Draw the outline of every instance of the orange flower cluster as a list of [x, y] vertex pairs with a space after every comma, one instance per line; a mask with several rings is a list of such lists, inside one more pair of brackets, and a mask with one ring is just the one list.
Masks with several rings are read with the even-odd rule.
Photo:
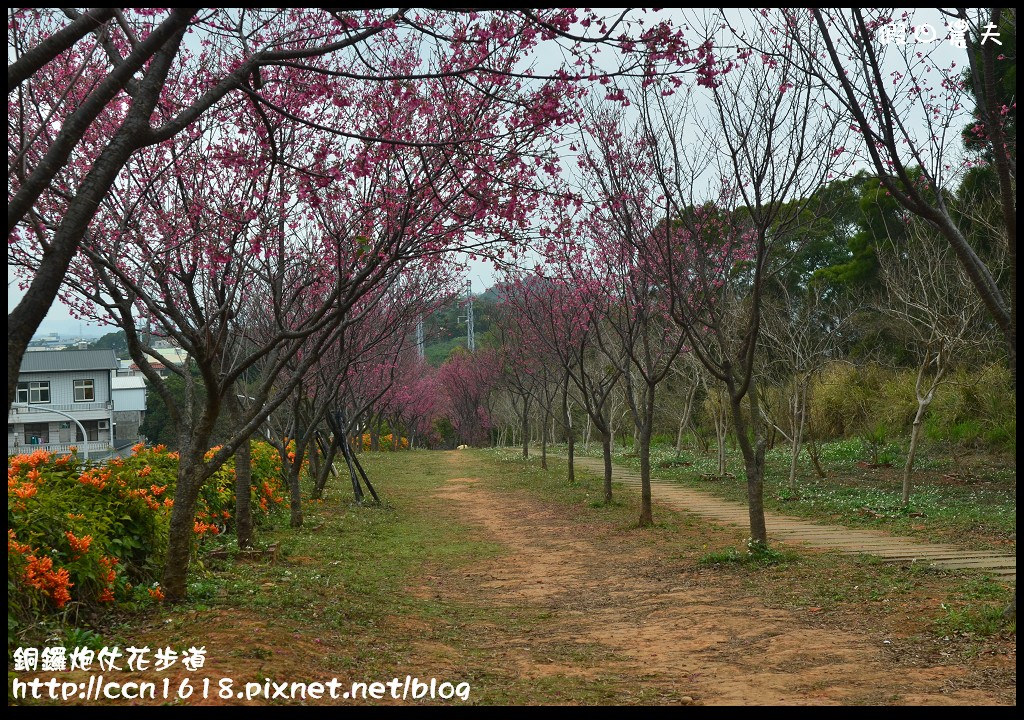
[[[38, 491], [38, 484], [43, 481], [44, 477], [37, 467], [41, 459], [48, 459], [51, 455], [40, 449], [31, 455], [20, 455], [9, 458], [8, 477], [8, 494], [24, 501], [36, 495]], [[23, 512], [26, 508], [25, 502], [17, 502], [14, 508]], [[26, 479], [22, 481], [20, 476], [25, 467], [31, 468], [26, 475]]]
[[148, 593], [154, 600], [158, 601], [162, 601], [165, 599], [165, 595], [160, 587], [148, 589]]
[[212, 512], [212, 516], [205, 511], [199, 510], [196, 514], [197, 519], [194, 523], [194, 531], [196, 535], [202, 536], [208, 533], [214, 535], [219, 534], [220, 530], [213, 522], [207, 522], [208, 519], [216, 520], [220, 513], [216, 511]]
[[10, 478], [13, 469], [14, 474], [19, 474], [22, 468], [27, 465], [32, 468], [36, 468], [49, 462], [52, 454], [44, 449], [39, 449], [28, 455], [23, 454], [8, 458], [9, 476]]
[[142, 441], [132, 446], [131, 450], [133, 455], [136, 455], [145, 449], [145, 445]]
[[88, 551], [93, 539], [91, 535], [86, 535], [82, 538], [78, 538], [70, 531], [65, 531], [65, 535], [74, 554], [74, 559], [78, 559]]
[[99, 563], [105, 570], [104, 579], [107, 584], [110, 584], [114, 582], [116, 575], [115, 567], [119, 562], [117, 558], [113, 556], [102, 556], [99, 561]]
[[150, 495], [150, 490], [143, 488], [139, 488], [130, 490], [124, 495], [127, 497], [141, 498], [151, 510], [158, 510], [161, 506], [160, 501]]
[[31, 548], [29, 544], [19, 543], [16, 539], [16, 535], [14, 529], [8, 529], [8, 550], [9, 554], [13, 552], [19, 554], [24, 555], [27, 553], [31, 552]]
[[[379, 446], [383, 449], [390, 449], [393, 445], [394, 437], [391, 433], [379, 436]], [[364, 450], [371, 450], [371, 438], [368, 433], [364, 433], [362, 437], [362, 445]], [[399, 437], [399, 447], [406, 450], [409, 446], [408, 438], [403, 437]]]
[[111, 476], [111, 471], [98, 467], [86, 470], [78, 479], [83, 484], [92, 486], [99, 490], [103, 490], [106, 486]]
[[[13, 494], [22, 500], [27, 499], [37, 494], [38, 490], [37, 486], [32, 483], [23, 483], [13, 488]], [[11, 491], [10, 485], [8, 490]]]
[[222, 447], [220, 444], [211, 448], [205, 453], [204, 458], [207, 461], [212, 459], [213, 457]]
[[115, 599], [113, 588], [116, 578], [116, 566], [119, 562], [117, 558], [113, 556], [101, 556], [99, 563], [103, 569], [103, 573], [101, 578], [106, 586], [101, 592], [98, 598], [99, 602], [106, 603], [113, 603]]
[[57, 608], [63, 608], [71, 599], [69, 588], [73, 586], [68, 569], [60, 568], [54, 571], [52, 558], [46, 557], [39, 558], [34, 555], [27, 555], [27, 564], [24, 574], [24, 579], [29, 585], [38, 589], [50, 596]]
[[194, 522], [194, 531], [196, 535], [202, 536], [208, 533], [215, 535], [219, 534], [219, 530], [216, 525], [198, 520]]
[[269, 512], [270, 502], [280, 504], [284, 502], [284, 498], [276, 493], [274, 489], [267, 480], [263, 480], [260, 490], [260, 496], [258, 502], [261, 509], [265, 512]]
[[152, 473], [152, 467], [147, 465], [138, 472], [139, 477], [146, 477]]

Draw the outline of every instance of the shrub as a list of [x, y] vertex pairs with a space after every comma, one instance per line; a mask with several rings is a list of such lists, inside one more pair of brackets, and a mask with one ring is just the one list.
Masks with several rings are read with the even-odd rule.
[[[23, 621], [72, 606], [96, 610], [121, 601], [162, 597], [158, 587], [149, 587], [159, 575], [166, 551], [169, 517], [178, 466], [178, 453], [167, 452], [165, 446], [146, 447], [139, 443], [128, 458], [113, 458], [100, 465], [85, 465], [76, 453], [56, 456], [43, 450], [8, 458], [8, 569], [9, 605], [12, 617]], [[234, 463], [230, 459], [203, 487], [197, 507], [195, 532], [199, 538], [228, 531], [234, 508]], [[275, 449], [264, 442], [253, 443], [253, 515], [257, 523], [267, 517], [273, 507], [283, 502], [280, 459]]]
[[[823, 439], [870, 435], [881, 425], [892, 435], [910, 433], [917, 406], [915, 394], [916, 369], [893, 370], [870, 364], [858, 367], [842, 363], [832, 363], [816, 375], [810, 391], [810, 418], [816, 438]], [[926, 415], [924, 435], [930, 441], [968, 448], [983, 444], [992, 450], [1015, 452], [1016, 399], [1007, 369], [997, 362], [977, 369], [962, 367], [956, 369], [940, 386]]]
[[[379, 449], [383, 451], [392, 449], [393, 435], [390, 433], [378, 436], [378, 441]], [[363, 450], [371, 450], [371, 435], [365, 432], [362, 436], [362, 444]], [[400, 443], [399, 447], [406, 450], [409, 446], [408, 438], [400, 436]]]
[[75, 454], [59, 456], [38, 449], [35, 453], [8, 458], [8, 555], [9, 605], [16, 616], [25, 617], [63, 608], [73, 602], [94, 608], [129, 598], [133, 585], [151, 582], [165, 553], [170, 500], [168, 489], [175, 471], [140, 460], [116, 459], [104, 466], [86, 467]]

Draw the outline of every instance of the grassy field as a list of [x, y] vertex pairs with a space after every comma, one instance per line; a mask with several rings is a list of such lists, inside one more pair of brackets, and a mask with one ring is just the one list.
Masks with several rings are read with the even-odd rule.
[[[988, 693], [982, 702], [1015, 702], [1015, 626], [999, 622], [998, 611], [1009, 598], [1010, 588], [982, 574], [942, 572], [820, 552], [785, 553], [752, 561], [740, 551], [743, 530], [714, 527], [692, 515], [655, 507], [656, 528], [636, 528], [637, 497], [618, 486], [613, 504], [600, 503], [600, 480], [583, 472], [570, 486], [559, 460], [546, 472], [508, 450], [456, 452], [364, 453], [364, 462], [385, 502], [382, 507], [352, 505], [344, 488], [334, 485], [324, 502], [308, 502], [304, 528], [270, 527], [259, 534], [260, 545], [280, 544], [277, 562], [245, 562], [233, 557], [196, 564], [188, 603], [143, 615], [109, 615], [90, 631], [46, 629], [50, 643], [163, 647], [206, 646], [209, 660], [197, 677], [234, 678], [237, 682], [274, 680], [386, 680], [408, 674], [471, 683], [473, 704], [749, 702], [761, 698], [702, 684], [699, 671], [683, 683], [675, 672], [634, 656], [634, 628], [668, 628], [689, 622], [670, 619], [697, 600], [710, 613], [708, 628], [735, 626], [736, 639], [705, 659], [725, 678], [744, 665], [751, 643], [801, 632], [825, 638], [870, 636], [872, 670], [840, 702], [912, 702], [915, 696], [872, 688], [900, 668], [956, 675], [958, 692]], [[771, 673], [804, 673], [788, 659]], [[839, 692], [818, 677], [821, 692]], [[664, 653], [682, 641], [669, 635]], [[146, 679], [146, 673], [124, 673], [125, 678]]]
[[[1016, 512], [1016, 478], [1014, 457], [980, 456], [961, 461], [964, 471], [959, 474], [949, 458], [925, 454], [917, 460], [910, 506], [901, 506], [902, 460], [895, 445], [882, 450], [893, 460], [890, 467], [865, 467], [869, 458], [859, 438], [822, 444], [819, 457], [827, 478], [817, 478], [805, 449], [801, 454], [796, 491], [788, 486], [790, 456], [787, 448], [779, 446], [767, 453], [764, 498], [766, 508], [796, 516], [851, 526], [884, 528], [896, 534], [915, 536], [937, 542], [951, 542], [970, 548], [1015, 552]], [[677, 455], [673, 446], [652, 447], [652, 472], [659, 477], [745, 503], [745, 475], [739, 450], [730, 447], [727, 453], [727, 476], [717, 477], [717, 458], [713, 447], [707, 455], [686, 448]], [[631, 448], [617, 447], [613, 461], [639, 469], [639, 460]], [[600, 445], [592, 442], [586, 454], [599, 457]], [[565, 446], [557, 446], [553, 451], [565, 454]]]

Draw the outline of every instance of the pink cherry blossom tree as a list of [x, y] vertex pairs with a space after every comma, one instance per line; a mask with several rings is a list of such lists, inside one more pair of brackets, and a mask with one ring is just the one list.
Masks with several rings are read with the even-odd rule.
[[450, 418], [460, 444], [479, 445], [486, 441], [493, 423], [487, 408], [487, 397], [496, 385], [501, 366], [499, 356], [493, 350], [483, 349], [473, 353], [457, 350], [438, 370], [438, 384], [443, 388], [448, 399]]
[[[397, 287], [415, 262], [435, 271], [446, 251], [475, 244], [480, 233], [506, 238], [517, 230], [530, 206], [530, 192], [518, 184], [526, 167], [521, 158], [544, 128], [531, 122], [520, 123], [521, 107], [506, 115], [507, 104], [488, 95], [453, 97], [464, 113], [434, 131], [462, 136], [461, 123], [519, 123], [499, 140], [480, 146], [413, 147], [402, 143], [374, 145], [347, 142], [268, 110], [256, 132], [228, 134], [221, 130], [234, 110], [209, 113], [195, 125], [196, 137], [179, 137], [134, 156], [123, 187], [106, 197], [93, 223], [103, 228], [89, 234], [70, 281], [82, 314], [101, 307], [127, 332], [132, 357], [172, 408], [175, 404], [146, 357], [165, 358], [143, 341], [139, 319], [156, 325], [155, 332], [188, 351], [198, 370], [198, 378], [185, 366], [176, 370], [186, 381], [190, 405], [176, 410], [182, 453], [165, 583], [171, 596], [183, 592], [195, 497], [206, 478], [288, 397], [315, 362], [321, 349], [335, 341], [378, 288]], [[264, 362], [263, 379], [237, 433], [207, 460], [206, 456], [211, 429], [238, 377]], [[415, 127], [434, 106], [422, 105], [414, 112], [393, 97], [363, 116], [369, 133], [401, 123]], [[281, 85], [279, 103], [298, 102], [309, 113], [311, 103], [291, 85]], [[445, 100], [449, 91], [447, 78], [429, 87]], [[18, 257], [29, 268], [34, 256], [24, 251]]]
[[665, 210], [659, 210], [651, 156], [645, 136], [629, 126], [623, 112], [597, 108], [585, 126], [591, 141], [580, 162], [586, 185], [590, 187], [589, 211], [583, 215], [572, 238], [581, 248], [565, 250], [576, 262], [563, 265], [580, 276], [584, 287], [592, 283], [601, 291], [591, 298], [590, 309], [596, 344], [605, 358], [620, 373], [626, 402], [635, 426], [641, 474], [641, 527], [653, 524], [650, 479], [650, 445], [653, 432], [658, 387], [670, 373], [673, 364], [684, 348], [685, 333], [670, 318], [671, 298], [659, 273], [658, 258], [650, 249], [651, 238], [657, 231]]
[[[500, 142], [508, 135], [557, 121], [566, 114], [560, 103], [581, 80], [609, 77], [609, 71], [598, 71], [592, 55], [601, 48], [612, 49], [625, 60], [610, 75], [645, 75], [688, 52], [680, 31], [663, 22], [646, 27], [622, 13], [612, 19], [577, 10], [495, 11], [181, 8], [169, 9], [94, 8], [89, 10], [20, 8], [9, 11], [9, 185], [8, 240], [35, 260], [26, 264], [26, 295], [9, 314], [8, 406], [26, 345], [49, 308], [99, 208], [111, 192], [130, 183], [123, 172], [132, 160], [178, 137], [192, 143], [203, 134], [200, 121], [212, 113], [232, 113], [220, 128], [255, 134], [272, 143], [272, 127], [285, 121], [363, 143], [396, 143], [411, 148], [447, 148], [454, 160], [461, 142]], [[520, 61], [542, 41], [556, 42], [575, 63], [546, 75]], [[422, 122], [364, 126], [367, 105], [389, 99], [420, 115]], [[501, 121], [480, 111], [482, 96], [522, 111]], [[506, 171], [497, 157], [476, 163], [483, 179]], [[467, 118], [457, 137], [437, 129], [451, 118]], [[429, 84], [446, 86], [447, 110], [436, 93], [422, 91]], [[516, 196], [502, 198], [506, 209], [514, 215], [522, 205]], [[473, 197], [495, 204], [494, 192]], [[311, 155], [319, 164], [328, 156]], [[578, 21], [585, 31], [572, 32]]]

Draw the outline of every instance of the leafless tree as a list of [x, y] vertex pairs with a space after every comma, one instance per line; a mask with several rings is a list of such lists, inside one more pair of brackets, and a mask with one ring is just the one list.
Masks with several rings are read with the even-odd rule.
[[[759, 405], [756, 359], [760, 342], [762, 299], [773, 270], [774, 251], [799, 237], [804, 209], [816, 190], [836, 171], [837, 157], [832, 150], [844, 141], [835, 121], [822, 114], [817, 83], [809, 82], [785, 56], [769, 64], [747, 54], [736, 66], [718, 76], [710, 93], [713, 108], [696, 152], [682, 122], [691, 112], [689, 105], [664, 96], [655, 82], [644, 95], [641, 108], [644, 130], [655, 157], [653, 164], [668, 220], [650, 239], [650, 251], [658, 256], [666, 289], [672, 296], [672, 317], [684, 331], [690, 348], [712, 376], [724, 385], [746, 472], [751, 542], [762, 546], [767, 540], [763, 507], [763, 479], [767, 438]], [[712, 187], [721, 189], [710, 199], [699, 183], [706, 182], [703, 169], [713, 167]], [[707, 148], [719, 149], [709, 165]], [[722, 19], [716, 17], [708, 26], [718, 28]]]
[[791, 456], [788, 483], [790, 488], [795, 490], [799, 457], [804, 438], [809, 410], [809, 390], [818, 371], [837, 354], [841, 328], [849, 315], [836, 306], [836, 301], [826, 298], [820, 286], [813, 284], [804, 288], [791, 288], [780, 282], [775, 282], [765, 304], [762, 332], [767, 354], [778, 368], [777, 374], [783, 386], [788, 386], [789, 432], [781, 431], [790, 444]]
[[[964, 22], [967, 59], [974, 93], [972, 98], [958, 68], [940, 63], [932, 52], [921, 53], [914, 43], [883, 45], [876, 34], [880, 26], [907, 18], [893, 17], [890, 10], [841, 9], [813, 9], [813, 29], [792, 13], [790, 50], [799, 50], [800, 71], [818, 80], [830, 97], [829, 106], [843, 122], [854, 124], [864, 141], [859, 153], [868, 160], [890, 194], [908, 211], [929, 223], [947, 242], [1002, 335], [1014, 384], [1016, 364], [1016, 138], [1006, 134], [1005, 101], [1000, 98], [997, 64], [1006, 60], [995, 42], [982, 42], [986, 27], [1015, 29], [1016, 10], [999, 8], [959, 8], [945, 13], [951, 22]], [[955, 153], [960, 143], [959, 128], [950, 124], [958, 109], [976, 105], [981, 137], [996, 177], [1002, 222], [998, 233], [1005, 248], [1009, 274], [1005, 288], [997, 280], [999, 272], [972, 243], [963, 218], [950, 207], [950, 193], [955, 190], [965, 164]]]
[[951, 246], [932, 226], [916, 218], [907, 218], [904, 241], [884, 243], [876, 250], [888, 299], [883, 310], [903, 323], [918, 357], [915, 393], [917, 407], [913, 422], [910, 443], [903, 474], [902, 503], [908, 505], [911, 493], [913, 469], [924, 420], [937, 391], [956, 362], [962, 362], [970, 350], [983, 342], [986, 319], [985, 308], [962, 266], [957, 262]]

